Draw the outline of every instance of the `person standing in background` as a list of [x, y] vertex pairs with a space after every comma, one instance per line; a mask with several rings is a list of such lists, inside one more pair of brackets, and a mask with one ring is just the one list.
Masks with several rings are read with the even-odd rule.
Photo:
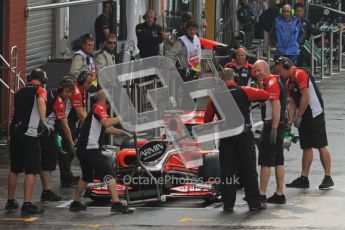
[[96, 48], [97, 50], [102, 48], [102, 44], [103, 44], [106, 38], [106, 35], [110, 33], [113, 33], [113, 23], [110, 17], [111, 9], [112, 11], [112, 6], [111, 1], [106, 1], [104, 2], [103, 3], [103, 9], [102, 14], [98, 16], [95, 22], [95, 26], [96, 44]]
[[274, 23], [271, 29], [270, 34], [272, 43], [276, 45], [276, 56], [283, 56], [287, 57], [295, 64], [297, 63], [297, 59], [300, 53], [300, 46], [301, 42], [304, 38], [303, 29], [299, 22], [299, 18], [293, 17], [291, 13], [292, 9], [290, 5], [287, 4], [282, 7], [282, 16], [275, 17]]
[[304, 59], [303, 46], [306, 40], [310, 40], [309, 39], [311, 35], [311, 26], [309, 21], [305, 18], [304, 17], [304, 8], [303, 4], [299, 3], [298, 2], [295, 6], [295, 10], [296, 16], [297, 18], [298, 16], [300, 25], [303, 30], [303, 35], [304, 35], [303, 39], [300, 40], [300, 54], [298, 57], [297, 63], [296, 66], [301, 67], [305, 66], [304, 65]]
[[237, 12], [237, 16], [240, 23], [241, 29], [242, 30], [245, 32], [245, 44], [246, 48], [250, 48], [252, 44], [252, 41], [254, 36], [254, 32], [255, 18], [253, 13], [250, 7], [249, 6], [248, 0], [241, 0], [241, 5]]
[[91, 36], [90, 34], [87, 34], [82, 37], [82, 45], [80, 49], [76, 52], [74, 54], [72, 60], [71, 67], [69, 73], [69, 74], [75, 82], [81, 72], [86, 71], [95, 72], [95, 66], [93, 58], [94, 44], [94, 40]]
[[140, 51], [139, 56], [140, 54], [140, 58], [144, 58], [158, 55], [159, 53], [159, 44], [163, 42], [162, 29], [161, 25], [156, 24], [156, 20], [155, 11], [150, 9], [151, 10], [147, 10], [143, 18], [146, 22], [141, 23], [136, 26], [136, 34], [138, 42], [137, 45]]

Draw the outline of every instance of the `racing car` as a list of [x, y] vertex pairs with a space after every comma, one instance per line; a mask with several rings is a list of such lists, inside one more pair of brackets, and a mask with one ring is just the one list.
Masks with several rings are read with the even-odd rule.
[[[126, 200], [130, 204], [154, 201], [159, 202], [165, 202], [167, 197], [186, 197], [199, 198], [208, 201], [214, 201], [220, 199], [217, 183], [220, 179], [220, 168], [217, 149], [203, 149], [198, 146], [198, 143], [193, 143], [197, 148], [199, 153], [203, 158], [203, 166], [191, 168], [187, 168], [178, 150], [172, 146], [170, 142], [165, 140], [154, 140], [149, 142], [147, 139], [138, 139], [135, 145], [134, 141], [124, 142], [121, 147], [108, 146], [104, 146], [102, 153], [108, 157], [109, 161], [116, 171], [117, 191], [119, 196]], [[92, 200], [99, 201], [106, 201], [112, 199], [107, 187], [107, 183], [99, 178], [88, 184], [88, 195]]]

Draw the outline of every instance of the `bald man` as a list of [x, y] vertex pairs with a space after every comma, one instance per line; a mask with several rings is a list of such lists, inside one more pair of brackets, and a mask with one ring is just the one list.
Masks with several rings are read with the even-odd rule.
[[232, 60], [223, 67], [226, 68], [230, 68], [234, 70], [237, 75], [235, 79], [236, 84], [240, 86], [251, 86], [252, 81], [255, 80], [252, 76], [252, 66], [253, 65], [248, 62], [248, 54], [246, 49], [242, 47], [241, 47], [236, 50], [234, 59]]
[[[285, 122], [286, 101], [287, 99], [285, 89], [283, 85], [280, 81], [279, 76], [271, 74], [267, 62], [259, 60], [254, 63], [253, 69], [257, 79], [260, 83], [259, 85], [269, 93], [269, 99], [262, 108], [262, 117], [264, 124], [260, 143], [258, 147], [259, 151], [259, 157], [258, 162], [261, 167], [260, 174], [260, 196], [263, 201], [267, 199], [268, 203], [285, 204], [286, 200], [284, 193], [284, 164], [283, 145]], [[266, 193], [267, 187], [271, 173], [271, 167], [275, 167], [275, 173], [277, 186], [276, 191], [270, 198], [266, 199]]]
[[101, 150], [104, 132], [111, 134], [119, 134], [121, 131], [113, 127], [115, 125], [119, 122], [119, 118], [111, 118], [107, 113], [108, 103], [104, 91], [101, 90], [97, 92], [96, 98], [96, 102], [93, 107], [93, 108], [88, 114], [84, 122], [77, 148], [77, 156], [79, 160], [82, 172], [82, 176], [76, 188], [74, 199], [70, 206], [70, 211], [80, 211], [85, 210], [88, 208], [80, 202], [80, 197], [86, 187], [86, 182], [93, 182], [93, 175], [98, 175], [101, 180], [105, 180], [106, 178], [107, 187], [112, 197], [111, 212], [126, 214], [129, 214], [133, 212], [121, 203], [118, 197], [115, 179], [115, 171], [103, 156]]
[[[226, 67], [222, 73], [222, 77], [245, 119], [245, 130], [239, 135], [221, 139], [219, 149], [219, 157], [221, 169], [223, 210], [226, 211], [232, 211], [236, 200], [236, 184], [233, 179], [237, 182], [240, 173], [241, 176], [241, 181], [244, 187], [246, 198], [250, 211], [259, 211], [266, 208], [265, 204], [260, 202], [256, 165], [256, 157], [254, 143], [254, 136], [251, 130], [250, 107], [252, 101], [264, 101], [268, 99], [269, 95], [265, 90], [252, 88], [253, 87], [243, 87], [237, 86], [234, 80], [235, 78], [235, 74], [233, 70]], [[205, 113], [204, 119], [205, 123], [212, 122], [215, 114], [217, 114], [218, 118], [221, 118], [212, 101], [209, 99]]]

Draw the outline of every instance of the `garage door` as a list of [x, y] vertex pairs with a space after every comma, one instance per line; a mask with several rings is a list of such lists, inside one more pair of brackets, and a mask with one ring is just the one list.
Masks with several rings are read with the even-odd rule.
[[[34, 11], [30, 12], [27, 22], [27, 56], [26, 58], [27, 72], [30, 72], [32, 69], [41, 65], [47, 61], [49, 56], [53, 56], [53, 10], [44, 10]], [[49, 4], [53, 4], [54, 0], [28, 0], [28, 4], [31, 6], [37, 6]]]

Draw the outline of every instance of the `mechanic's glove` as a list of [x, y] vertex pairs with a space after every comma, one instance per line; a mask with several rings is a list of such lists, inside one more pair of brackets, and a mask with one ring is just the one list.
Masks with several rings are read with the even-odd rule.
[[76, 154], [76, 150], [75, 146], [70, 144], [69, 146], [68, 144], [68, 150], [67, 150], [69, 153], [74, 155], [75, 156]]
[[49, 135], [50, 134], [50, 130], [45, 120], [40, 119], [39, 124], [37, 130], [39, 138], [40, 137], [45, 137]]
[[297, 114], [294, 121], [294, 125], [296, 128], [300, 128], [300, 125], [302, 120], [302, 116], [298, 114]]
[[277, 136], [277, 128], [272, 128], [269, 136], [269, 143], [272, 144], [276, 144], [277, 140], [276, 142]]

